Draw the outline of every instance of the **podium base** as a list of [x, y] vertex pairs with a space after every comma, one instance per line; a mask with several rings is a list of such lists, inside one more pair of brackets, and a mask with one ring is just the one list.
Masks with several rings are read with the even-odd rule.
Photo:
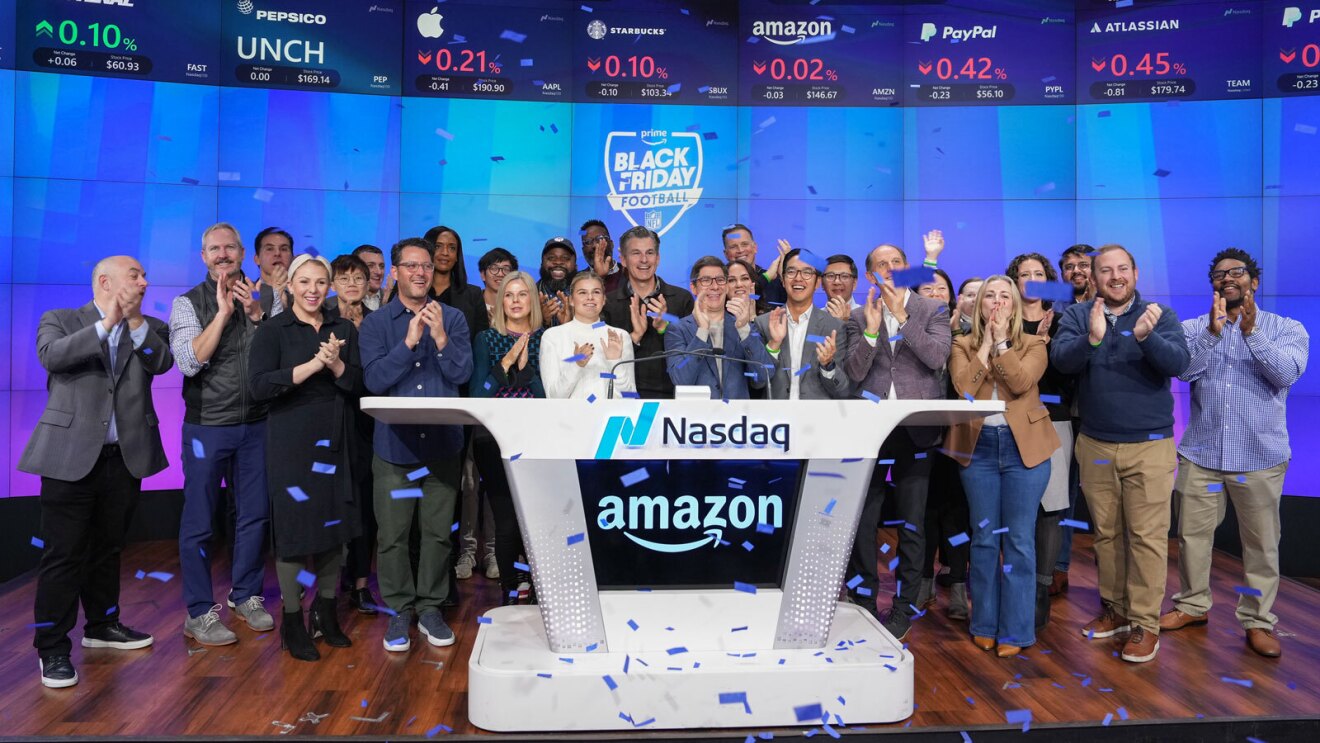
[[639, 652], [599, 652], [562, 655], [550, 651], [538, 608], [530, 606], [500, 607], [485, 613], [492, 623], [481, 624], [469, 662], [469, 720], [480, 729], [499, 732], [818, 726], [826, 713], [832, 726], [895, 722], [911, 716], [914, 702], [913, 658], [865, 609], [840, 602], [824, 649], [725, 652], [716, 650], [681, 651], [682, 637], [674, 637], [675, 654], [662, 650]]

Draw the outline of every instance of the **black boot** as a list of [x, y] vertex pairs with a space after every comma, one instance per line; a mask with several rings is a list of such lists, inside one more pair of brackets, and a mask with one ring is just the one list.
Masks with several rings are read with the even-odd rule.
[[1050, 608], [1049, 583], [1043, 584], [1038, 582], [1036, 586], [1035, 607], [1035, 628], [1038, 633], [1042, 629], [1049, 623]]
[[303, 621], [302, 611], [300, 607], [297, 612], [290, 613], [286, 612], [282, 613], [282, 622], [280, 630], [283, 648], [287, 649], [293, 658], [304, 661], [316, 661], [320, 660], [320, 655], [307, 631], [306, 626]]
[[309, 630], [311, 639], [323, 637], [328, 645], [335, 647], [350, 647], [353, 643], [341, 630], [337, 616], [335, 599], [317, 595], [313, 602], [309, 614]]

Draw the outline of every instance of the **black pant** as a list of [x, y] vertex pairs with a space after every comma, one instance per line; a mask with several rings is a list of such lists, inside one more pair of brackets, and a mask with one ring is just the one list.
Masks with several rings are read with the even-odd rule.
[[933, 459], [926, 515], [926, 544], [922, 578], [930, 579], [934, 577], [934, 564], [937, 548], [941, 557], [941, 563], [949, 569], [949, 581], [956, 583], [966, 582], [970, 555], [970, 543], [966, 542], [956, 546], [950, 545], [949, 539], [959, 534], [970, 538], [969, 509], [959, 472], [961, 465], [946, 455], [933, 453], [928, 456]]
[[351, 588], [356, 588], [356, 580], [370, 577], [372, 562], [376, 552], [377, 523], [375, 517], [371, 460], [367, 457], [365, 462], [354, 462], [353, 474], [359, 499], [362, 534], [348, 543], [345, 573]]
[[[885, 490], [885, 474], [891, 471], [896, 491], [897, 517], [904, 522], [899, 529], [898, 563], [896, 574], [899, 583], [892, 605], [908, 616], [914, 615], [925, 550], [925, 514], [933, 451], [917, 447], [904, 429], [898, 428], [884, 441], [879, 454], [880, 461], [893, 459], [893, 465], [877, 465], [862, 511], [852, 554], [850, 574], [862, 576], [860, 587], [868, 588], [873, 601], [878, 587], [877, 561], [878, 557], [877, 535]], [[918, 453], [927, 455], [918, 459]], [[860, 600], [868, 600], [864, 595]]]
[[117, 445], [105, 446], [91, 472], [79, 481], [71, 482], [42, 477], [40, 498], [41, 530], [44, 546], [39, 568], [34, 613], [37, 626], [33, 644], [42, 658], [70, 654], [72, 646], [68, 636], [76, 624], [78, 605], [81, 600], [88, 629], [119, 621], [120, 566], [127, 530], [141, 493], [141, 481], [129, 474]]
[[499, 446], [493, 438], [483, 429], [473, 438], [474, 458], [494, 518], [495, 542], [495, 559], [500, 572], [502, 596], [517, 587], [518, 578], [514, 563], [524, 551], [519, 525]]

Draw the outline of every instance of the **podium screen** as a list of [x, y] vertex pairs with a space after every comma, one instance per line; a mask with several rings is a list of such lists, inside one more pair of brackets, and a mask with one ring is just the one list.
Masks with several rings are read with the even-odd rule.
[[731, 588], [735, 582], [776, 589], [782, 584], [792, 527], [796, 513], [804, 462], [795, 460], [754, 461], [604, 460], [579, 460], [577, 464], [597, 582], [600, 589], [677, 588]]

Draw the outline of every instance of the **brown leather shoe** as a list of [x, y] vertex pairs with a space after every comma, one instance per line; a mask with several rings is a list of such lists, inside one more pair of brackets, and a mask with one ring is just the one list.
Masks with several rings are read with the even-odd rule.
[[1248, 628], [1246, 632], [1246, 641], [1249, 648], [1261, 656], [1272, 658], [1281, 657], [1281, 645], [1271, 630], [1260, 628]]
[[1067, 592], [1069, 587], [1068, 572], [1055, 570], [1052, 577], [1048, 592], [1050, 596], [1056, 596]]
[[1021, 647], [1008, 645], [998, 645], [996, 652], [997, 657], [1002, 658], [1012, 658], [1017, 656], [1021, 653], [1022, 649]]
[[1159, 620], [1159, 626], [1162, 631], [1169, 631], [1181, 629], [1190, 626], [1195, 626], [1206, 625], [1209, 618], [1205, 615], [1197, 615], [1189, 614], [1175, 608], [1162, 615]]
[[973, 636], [973, 642], [979, 649], [988, 651], [994, 648], [996, 643], [995, 639], [990, 637]]
[[1101, 614], [1081, 629], [1081, 634], [1089, 639], [1101, 639], [1128, 632], [1133, 628], [1126, 617], [1121, 616], [1106, 604]]
[[1159, 649], [1159, 633], [1148, 632], [1144, 627], [1137, 626], [1132, 629], [1131, 634], [1123, 648], [1121, 656], [1123, 660], [1136, 663], [1143, 663], [1154, 659]]

